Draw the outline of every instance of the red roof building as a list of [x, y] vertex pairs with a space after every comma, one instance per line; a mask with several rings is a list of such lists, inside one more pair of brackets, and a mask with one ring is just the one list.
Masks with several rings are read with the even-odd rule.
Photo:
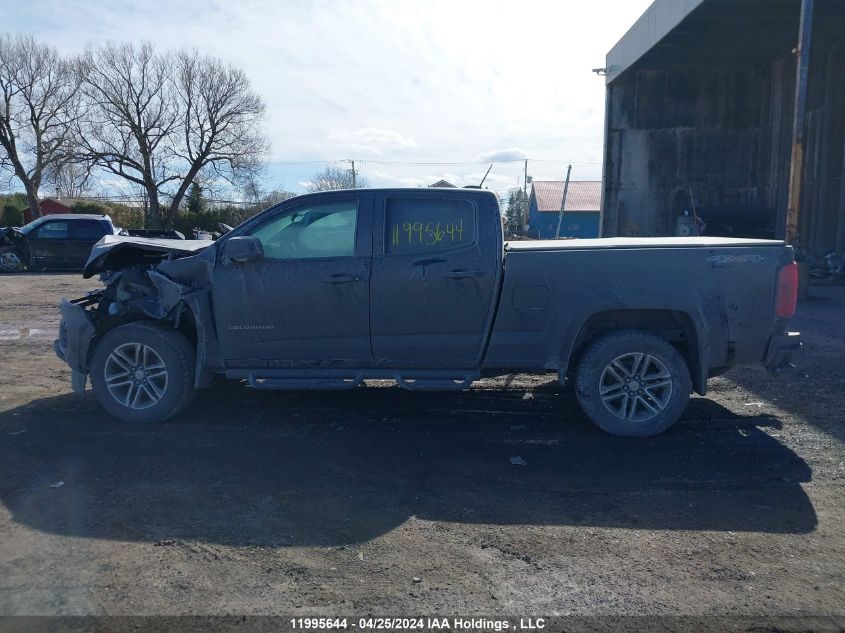
[[[46, 198], [40, 201], [40, 206], [42, 215], [47, 215], [71, 213], [73, 204], [78, 200], [69, 198]], [[24, 223], [28, 223], [35, 219], [27, 208], [24, 212]]]
[[602, 190], [602, 181], [569, 181], [563, 218], [560, 224], [560, 234], [556, 235], [565, 183], [564, 181], [533, 181], [529, 203], [529, 235], [542, 239], [553, 239], [557, 237], [583, 238], [598, 237]]

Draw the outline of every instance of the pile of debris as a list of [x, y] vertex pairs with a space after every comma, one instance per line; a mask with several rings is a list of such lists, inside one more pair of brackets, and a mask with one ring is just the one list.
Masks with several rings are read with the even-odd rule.
[[800, 251], [796, 253], [796, 259], [800, 262], [805, 262], [809, 264], [810, 268], [810, 276], [814, 283], [824, 284], [835, 283], [845, 283], [845, 256], [840, 255], [834, 251], [827, 252], [823, 255], [818, 255], [804, 251]]

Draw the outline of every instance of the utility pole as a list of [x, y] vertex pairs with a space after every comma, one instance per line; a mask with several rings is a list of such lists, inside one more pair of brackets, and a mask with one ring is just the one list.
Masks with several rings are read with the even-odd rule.
[[356, 188], [356, 177], [355, 162], [354, 160], [350, 160], [351, 165], [352, 179], [352, 185], [353, 189]]
[[[524, 205], [521, 209], [522, 213], [519, 215], [523, 216], [527, 216], [528, 210], [528, 201], [527, 186], [528, 182], [527, 180], [528, 176], [527, 175], [528, 162], [527, 158], [524, 162], [524, 184], [523, 193], [524, 191], [523, 199]], [[520, 226], [518, 228], [520, 231], [527, 222], [527, 217], [520, 217], [519, 222]]]
[[566, 203], [572, 165], [570, 163], [568, 166], [567, 172], [559, 215], [555, 239], [558, 239], [560, 233], [562, 221]]
[[808, 88], [808, 78], [811, 47], [814, 0], [802, 0], [801, 9], [799, 38], [796, 53], [797, 58], [795, 99], [789, 191], [785, 231], [785, 238], [788, 243], [792, 244], [798, 240], [798, 234], [800, 218], [802, 185], [804, 158], [805, 117]]

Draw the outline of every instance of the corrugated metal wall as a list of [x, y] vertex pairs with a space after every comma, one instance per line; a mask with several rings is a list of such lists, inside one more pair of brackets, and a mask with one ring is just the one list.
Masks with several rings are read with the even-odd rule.
[[[845, 252], [845, 137], [845, 70], [843, 66], [845, 44], [839, 39], [823, 41], [814, 54], [814, 74], [809, 85], [807, 120], [807, 148], [805, 156], [804, 186], [802, 192], [802, 214], [799, 230], [803, 245], [812, 246], [817, 250], [834, 249]], [[845, 33], [841, 33], [839, 38], [845, 38]]]

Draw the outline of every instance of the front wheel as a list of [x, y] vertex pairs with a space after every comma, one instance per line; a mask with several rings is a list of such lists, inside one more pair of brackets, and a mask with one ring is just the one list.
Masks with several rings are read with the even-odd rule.
[[195, 350], [181, 333], [153, 322], [135, 322], [120, 326], [108, 332], [97, 345], [92, 359], [90, 372], [93, 389], [99, 404], [112, 416], [130, 422], [143, 423], [160, 422], [176, 414], [189, 404], [194, 395]]
[[22, 259], [19, 253], [12, 247], [6, 247], [4, 248], [0, 248], [0, 271], [10, 273], [23, 271], [25, 267]]
[[612, 435], [635, 437], [647, 437], [661, 433], [677, 421], [687, 405], [691, 389], [691, 379], [687, 364], [677, 349], [661, 337], [639, 330], [624, 330], [601, 337], [591, 344], [579, 363], [576, 378], [576, 394], [583, 410], [596, 425]]

